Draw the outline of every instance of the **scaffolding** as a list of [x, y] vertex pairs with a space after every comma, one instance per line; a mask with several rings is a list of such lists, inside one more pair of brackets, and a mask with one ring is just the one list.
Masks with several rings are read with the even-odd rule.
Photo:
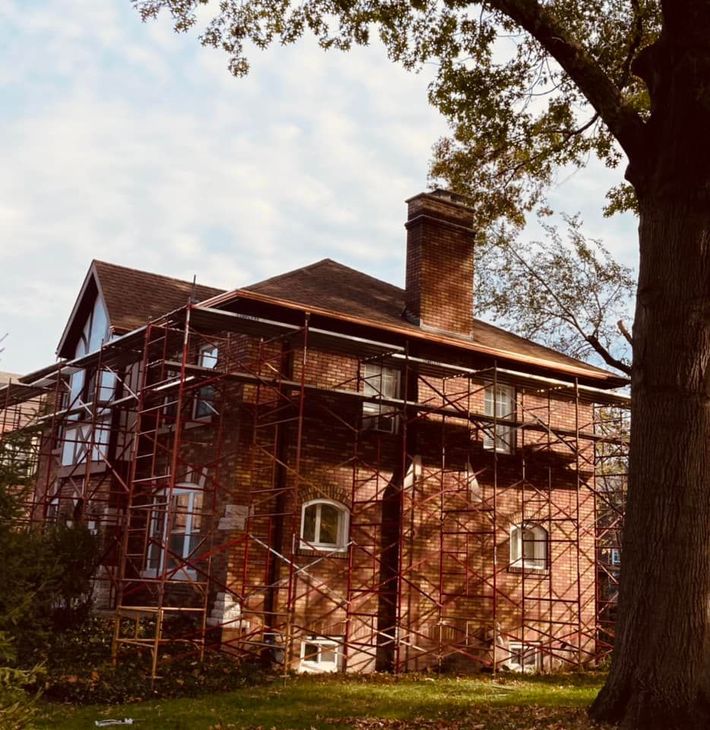
[[[490, 359], [477, 362], [398, 337], [392, 343], [374, 339], [378, 333], [338, 329], [293, 310], [281, 319], [188, 305], [73, 361], [60, 363], [32, 380], [3, 387], [3, 435], [33, 426], [37, 486], [27, 516], [39, 523], [60, 519], [82, 522], [101, 537], [103, 556], [97, 591], [100, 604], [115, 613], [114, 656], [138, 649], [149, 658], [152, 678], [159, 677], [163, 660], [215, 649], [293, 669], [400, 672], [425, 669], [575, 668], [592, 664], [607, 655], [612, 642], [625, 482], [628, 398], [580, 384], [507, 369]], [[324, 549], [304, 528], [306, 504], [345, 505], [344, 540]], [[505, 413], [485, 402], [507, 387], [515, 395], [511, 412]]]

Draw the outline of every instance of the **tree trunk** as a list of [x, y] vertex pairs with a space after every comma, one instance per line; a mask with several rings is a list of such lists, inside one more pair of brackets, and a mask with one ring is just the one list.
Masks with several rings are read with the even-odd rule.
[[710, 729], [710, 257], [710, 206], [705, 201], [684, 205], [646, 198], [641, 203], [639, 235], [641, 250], [637, 307], [633, 333], [632, 412], [629, 489], [622, 548], [622, 569], [616, 642], [608, 681], [589, 711], [595, 719], [621, 723], [621, 727], [636, 730]]

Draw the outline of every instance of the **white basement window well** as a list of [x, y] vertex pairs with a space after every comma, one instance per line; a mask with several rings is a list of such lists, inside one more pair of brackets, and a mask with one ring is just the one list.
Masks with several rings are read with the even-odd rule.
[[539, 644], [534, 643], [516, 642], [510, 642], [508, 647], [510, 655], [506, 665], [511, 671], [527, 673], [535, 673], [541, 671], [542, 667], [542, 657]]
[[531, 570], [546, 570], [548, 566], [549, 535], [546, 529], [540, 525], [527, 524], [523, 525], [513, 525], [510, 529], [510, 567]]
[[300, 548], [342, 552], [347, 549], [349, 518], [348, 509], [342, 504], [331, 500], [317, 499], [303, 503], [301, 519]]
[[329, 673], [341, 671], [342, 666], [342, 640], [335, 637], [328, 637], [313, 636], [301, 642], [301, 652], [300, 671], [308, 673]]

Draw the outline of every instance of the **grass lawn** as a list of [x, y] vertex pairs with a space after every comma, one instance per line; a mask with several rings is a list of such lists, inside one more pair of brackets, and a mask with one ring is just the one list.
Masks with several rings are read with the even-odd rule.
[[132, 717], [138, 730], [246, 729], [279, 730], [337, 730], [342, 727], [362, 730], [398, 730], [402, 728], [420, 728], [424, 730], [583, 730], [600, 727], [587, 720], [585, 710], [601, 687], [602, 675], [570, 675], [517, 678], [499, 675], [495, 678], [435, 678], [420, 676], [351, 678], [339, 676], [300, 676], [225, 693], [177, 700], [156, 700], [118, 706], [76, 707], [46, 704], [36, 727], [68, 730], [93, 728], [95, 719]]

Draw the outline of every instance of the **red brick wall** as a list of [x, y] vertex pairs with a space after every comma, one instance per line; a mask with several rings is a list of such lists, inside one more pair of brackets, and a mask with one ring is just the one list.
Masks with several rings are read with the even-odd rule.
[[473, 323], [473, 220], [471, 210], [457, 201], [439, 197], [435, 193], [418, 195], [408, 201], [406, 280], [406, 295], [405, 302], [408, 316], [422, 327], [471, 336]]
[[[358, 390], [358, 357], [311, 347], [304, 357], [298, 337], [258, 345], [255, 339], [242, 336], [225, 339], [218, 368], [232, 374], [214, 385], [219, 416], [202, 423], [184, 422], [178, 462], [207, 469], [204, 550], [192, 560], [202, 574], [210, 574], [209, 602], [230, 591], [241, 604], [241, 619], [221, 632], [225, 649], [258, 651], [266, 633], [275, 633], [293, 669], [298, 667], [301, 642], [311, 634], [343, 637], [349, 671], [372, 671], [384, 628], [383, 605], [396, 587], [397, 645], [392, 659], [396, 668], [410, 670], [462, 662], [474, 667], [492, 664], [495, 645], [498, 664], [506, 660], [508, 641], [539, 642], [545, 667], [592, 658], [594, 646], [594, 506], [591, 444], [582, 440], [579, 454], [571, 446], [574, 439], [552, 437], [548, 427], [573, 431], [591, 421], [591, 407], [518, 387], [515, 421], [528, 427], [517, 431], [512, 454], [496, 454], [484, 450], [481, 424], [467, 420], [468, 413], [483, 414], [485, 382], [461, 378], [443, 379], [429, 373], [418, 379], [419, 401], [433, 407], [454, 409], [450, 415], [402, 412], [396, 434], [361, 429], [362, 401], [354, 395]], [[349, 550], [331, 555], [299, 547], [301, 504], [317, 495], [342, 502], [350, 511]], [[550, 532], [549, 569], [523, 572], [510, 566], [509, 526], [528, 521], [543, 525]], [[166, 474], [173, 455], [174, 431], [166, 425], [154, 447], [155, 458], [143, 460], [136, 474]], [[382, 528], [383, 503], [393, 489], [402, 499], [399, 540], [394, 553]], [[386, 581], [382, 555], [394, 555], [398, 570], [396, 585]], [[233, 508], [248, 510], [246, 525], [230, 524], [226, 517]], [[415, 456], [421, 464], [421, 472], [406, 474]], [[353, 396], [326, 392], [333, 388], [352, 392]], [[477, 475], [474, 485], [467, 463]]]

